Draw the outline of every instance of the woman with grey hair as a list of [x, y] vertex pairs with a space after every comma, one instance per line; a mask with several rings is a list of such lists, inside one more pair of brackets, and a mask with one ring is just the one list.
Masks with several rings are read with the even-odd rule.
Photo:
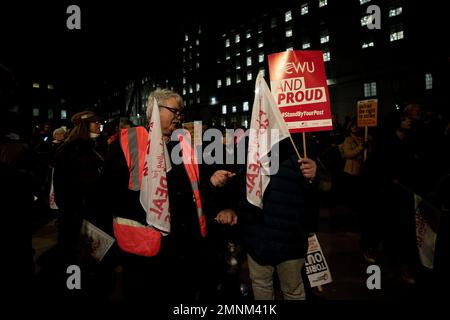
[[61, 127], [56, 129], [53, 131], [53, 135], [54, 141], [53, 139], [52, 143], [57, 144], [64, 142], [64, 141], [66, 137], [66, 132], [64, 128]]
[[[124, 294], [126, 298], [144, 298], [150, 300], [159, 300], [178, 299], [182, 301], [193, 300], [199, 298], [199, 294], [207, 284], [211, 285], [210, 276], [217, 270], [209, 253], [209, 245], [206, 237], [204, 220], [199, 215], [199, 206], [195, 193], [200, 185], [201, 200], [206, 200], [205, 194], [201, 191], [209, 184], [194, 184], [188, 173], [188, 166], [183, 163], [179, 164], [171, 163], [171, 169], [167, 174], [167, 188], [170, 210], [170, 234], [161, 238], [160, 248], [157, 254], [147, 254], [138, 250], [143, 244], [137, 242], [135, 251], [129, 246], [124, 248], [118, 240], [124, 279]], [[132, 143], [128, 140], [123, 142], [119, 139], [112, 143], [105, 161], [105, 184], [109, 200], [108, 205], [116, 218], [132, 220], [149, 227], [146, 221], [146, 213], [139, 201], [140, 190], [135, 190], [129, 185], [133, 169], [131, 165], [133, 158], [146, 151], [146, 144]], [[149, 95], [147, 106], [147, 117], [150, 121], [154, 107], [159, 107], [161, 131], [170, 155], [178, 141], [171, 141], [171, 135], [181, 124], [183, 105], [183, 99], [178, 93], [167, 89], [157, 89]], [[127, 134], [129, 139], [133, 130], [125, 129], [122, 134]], [[139, 150], [131, 146], [138, 146]]]
[[146, 114], [148, 121], [151, 117], [154, 106], [154, 100], [155, 98], [160, 110], [161, 127], [162, 133], [166, 143], [170, 140], [171, 135], [174, 130], [180, 127], [182, 121], [183, 101], [182, 97], [177, 93], [171, 90], [167, 89], [156, 89], [155, 91], [151, 92], [148, 98]]

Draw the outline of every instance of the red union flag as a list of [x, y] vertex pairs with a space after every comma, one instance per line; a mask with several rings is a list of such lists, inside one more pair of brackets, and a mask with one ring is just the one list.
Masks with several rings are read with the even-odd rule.
[[322, 51], [294, 51], [290, 50], [284, 52], [272, 54], [268, 56], [268, 60], [270, 73], [270, 80], [272, 93], [289, 130], [291, 133], [330, 130], [332, 130], [332, 125], [329, 96], [323, 59], [323, 55]]
[[159, 110], [155, 99], [153, 107], [149, 128], [149, 136], [146, 151], [140, 195], [140, 202], [146, 212], [146, 220], [149, 225], [154, 227], [159, 230], [164, 234], [168, 234], [170, 230], [169, 195], [168, 197], [167, 178], [166, 173], [171, 170], [171, 165], [167, 149], [162, 138]]
[[247, 200], [254, 205], [262, 208], [262, 198], [265, 190], [270, 181], [269, 170], [271, 164], [268, 154], [274, 145], [280, 141], [290, 136], [289, 132], [284, 122], [261, 72], [260, 72], [256, 80], [255, 91], [255, 96], [250, 127], [249, 144], [247, 158], [247, 171], [246, 178]]

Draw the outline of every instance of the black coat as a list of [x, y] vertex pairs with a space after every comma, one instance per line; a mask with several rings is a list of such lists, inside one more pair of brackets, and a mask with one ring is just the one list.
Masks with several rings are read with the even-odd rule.
[[103, 158], [95, 148], [95, 142], [92, 140], [80, 140], [82, 139], [64, 143], [58, 150], [55, 159], [54, 181], [55, 195], [55, 201], [60, 209], [66, 214], [70, 214], [89, 219], [94, 217], [98, 208], [101, 192], [101, 175], [103, 168]]
[[244, 179], [239, 209], [239, 216], [243, 231], [243, 238], [248, 252], [259, 264], [277, 264], [292, 259], [305, 258], [308, 247], [308, 232], [313, 232], [317, 223], [318, 211], [317, 189], [315, 183], [311, 183], [305, 180], [301, 173], [297, 159], [289, 140], [286, 139], [279, 144], [280, 163], [278, 172], [271, 176], [269, 184], [263, 196], [263, 210], [252, 205], [246, 200], [245, 187], [245, 171], [240, 175]]

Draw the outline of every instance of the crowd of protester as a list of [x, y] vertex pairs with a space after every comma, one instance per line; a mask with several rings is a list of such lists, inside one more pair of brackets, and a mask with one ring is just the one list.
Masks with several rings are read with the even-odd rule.
[[[399, 280], [409, 285], [416, 284], [420, 263], [416, 246], [414, 194], [420, 195], [439, 211], [440, 219], [434, 271], [437, 278], [448, 278], [444, 272], [448, 266], [448, 230], [450, 142], [450, 120], [413, 102], [399, 110], [386, 113], [377, 128], [371, 128], [366, 138], [354, 119], [348, 117], [344, 125], [339, 124], [337, 114], [333, 114], [333, 131], [307, 134], [308, 147], [314, 161], [299, 164], [289, 146], [281, 143], [281, 171], [273, 178], [265, 198], [264, 210], [257, 209], [245, 201], [245, 165], [201, 165], [199, 178], [209, 232], [206, 240], [202, 238], [201, 222], [197, 221], [198, 204], [192, 201], [192, 184], [182, 164], [173, 167], [168, 176], [174, 236], [162, 242], [161, 254], [148, 258], [125, 253], [115, 243], [100, 264], [88, 266], [83, 278], [84, 295], [110, 297], [122, 280], [125, 298], [145, 293], [156, 299], [175, 297], [181, 299], [200, 300], [247, 297], [250, 286], [255, 299], [274, 299], [272, 273], [277, 269], [284, 299], [303, 299], [308, 286], [297, 271], [303, 267], [310, 232], [320, 232], [317, 223], [321, 200], [332, 206], [342, 202], [346, 203], [358, 217], [361, 255], [369, 265], [379, 262], [378, 249], [381, 245]], [[66, 265], [79, 264], [81, 222], [86, 219], [114, 237], [112, 219], [119, 209], [143, 218], [138, 192], [126, 189], [130, 173], [121, 150], [121, 133], [136, 126], [128, 120], [105, 122], [92, 111], [83, 111], [72, 116], [70, 128], [52, 128], [52, 123], [44, 123], [27, 141], [24, 127], [13, 112], [6, 113], [2, 120], [0, 159], [2, 173], [9, 175], [9, 180], [27, 187], [21, 195], [32, 195], [17, 203], [31, 202], [42, 211], [56, 213], [59, 234], [52, 264], [43, 269], [38, 288], [57, 293], [78, 294], [66, 291]], [[182, 99], [175, 93], [169, 91], [169, 96], [157, 96], [164, 136], [169, 134], [182, 123]], [[238, 276], [244, 263], [248, 266], [252, 283], [245, 285]], [[55, 207], [52, 212], [50, 191], [53, 184]], [[307, 175], [311, 172], [314, 183], [309, 184]], [[230, 152], [224, 144], [224, 153]]]

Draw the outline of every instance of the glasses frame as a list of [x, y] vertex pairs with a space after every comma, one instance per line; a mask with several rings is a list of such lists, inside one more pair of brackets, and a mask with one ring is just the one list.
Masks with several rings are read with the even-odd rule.
[[183, 111], [183, 108], [179, 109], [177, 109], [169, 107], [162, 105], [158, 105], [159, 108], [164, 108], [168, 110], [177, 116], [181, 116]]

